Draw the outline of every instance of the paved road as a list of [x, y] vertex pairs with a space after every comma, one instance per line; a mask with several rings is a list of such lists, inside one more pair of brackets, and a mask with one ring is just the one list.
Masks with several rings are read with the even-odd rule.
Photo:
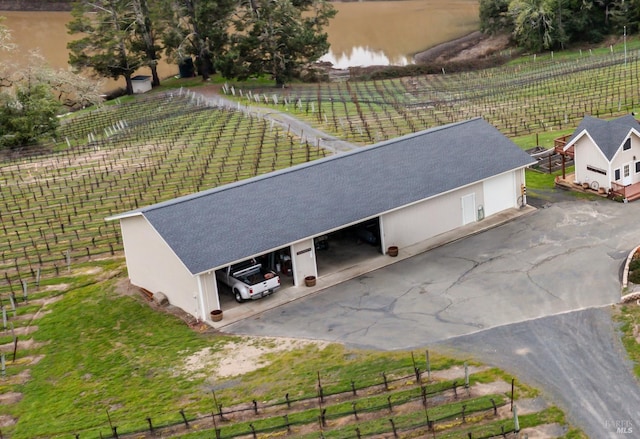
[[640, 436], [640, 417], [638, 413], [640, 388], [631, 375], [607, 311], [601, 307], [617, 302], [620, 296], [620, 271], [628, 252], [640, 242], [640, 203], [623, 204], [603, 200], [544, 203], [547, 207], [505, 225], [433, 250], [325, 290], [317, 294], [226, 327], [232, 333], [284, 336], [335, 341], [358, 347], [388, 350], [420, 348], [445, 341], [459, 351], [479, 355], [484, 360], [503, 367], [547, 391], [559, 405], [567, 410], [571, 421], [582, 428], [593, 438], [618, 437], [606, 422], [629, 421], [638, 426], [629, 437]]
[[[437, 345], [438, 351], [469, 355], [488, 363], [498, 365], [524, 381], [544, 390], [546, 398], [564, 409], [574, 424], [579, 426], [593, 439], [605, 438], [640, 437], [640, 393], [637, 382], [631, 371], [632, 365], [624, 359], [624, 352], [611, 317], [611, 310], [606, 307], [577, 311], [504, 326], [481, 332], [448, 340]], [[632, 428], [629, 433], [618, 433], [617, 427]]]

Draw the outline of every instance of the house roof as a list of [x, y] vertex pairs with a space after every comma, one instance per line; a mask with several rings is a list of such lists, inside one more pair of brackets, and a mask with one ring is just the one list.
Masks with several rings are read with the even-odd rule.
[[585, 116], [576, 130], [567, 143], [564, 149], [567, 149], [586, 133], [592, 138], [596, 145], [610, 162], [620, 148], [632, 129], [640, 132], [640, 123], [630, 114], [613, 120], [608, 121], [589, 116]]
[[492, 176], [531, 165], [536, 161], [483, 119], [477, 118], [419, 132], [348, 152], [241, 181], [114, 216], [108, 219], [125, 219], [129, 216], [142, 215], [147, 219], [192, 273], [197, 274], [284, 246], [305, 238], [319, 235], [439, 194], [480, 181]]

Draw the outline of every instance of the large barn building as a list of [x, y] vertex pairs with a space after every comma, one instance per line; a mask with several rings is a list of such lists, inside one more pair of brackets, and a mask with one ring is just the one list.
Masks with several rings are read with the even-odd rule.
[[523, 204], [522, 189], [525, 183], [524, 169], [535, 162], [527, 154], [483, 119], [478, 118], [423, 131], [340, 154], [117, 215], [108, 219], [120, 221], [129, 276], [132, 284], [154, 292], [163, 292], [172, 304], [202, 320], [209, 320], [210, 310], [221, 309], [218, 283], [214, 271], [256, 257], [290, 275], [294, 286], [302, 285], [306, 276], [318, 276], [319, 241], [346, 231], [375, 241], [377, 252], [384, 253], [389, 246], [406, 247]]

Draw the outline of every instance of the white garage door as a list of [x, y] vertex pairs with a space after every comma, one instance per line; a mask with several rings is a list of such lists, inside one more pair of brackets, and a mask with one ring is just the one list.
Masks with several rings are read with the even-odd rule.
[[512, 171], [489, 179], [483, 182], [484, 198], [484, 207], [485, 215], [488, 216], [509, 208], [514, 207], [516, 201], [515, 192], [515, 175]]

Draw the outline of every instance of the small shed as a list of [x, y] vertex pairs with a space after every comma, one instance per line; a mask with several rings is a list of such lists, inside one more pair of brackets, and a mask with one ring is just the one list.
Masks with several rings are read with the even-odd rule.
[[133, 93], [136, 94], [146, 93], [152, 89], [152, 83], [151, 76], [141, 75], [137, 75], [132, 78], [132, 85]]

